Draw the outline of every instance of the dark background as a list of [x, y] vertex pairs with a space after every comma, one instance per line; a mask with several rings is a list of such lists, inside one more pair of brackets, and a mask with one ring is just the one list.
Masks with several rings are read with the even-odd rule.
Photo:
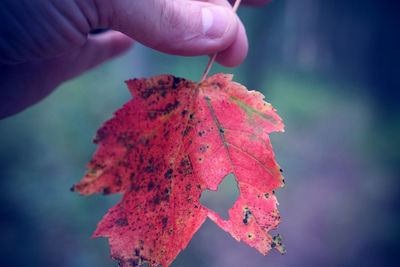
[[[189, 243], [188, 248], [179, 255], [171, 266], [400, 266], [399, 240], [400, 148], [400, 122], [399, 93], [400, 85], [399, 48], [400, 10], [398, 1], [383, 1], [369, 0], [357, 1], [277, 0], [269, 6], [257, 9], [241, 7], [239, 13], [247, 28], [250, 44], [249, 56], [242, 65], [231, 70], [215, 65], [211, 72], [235, 73], [235, 80], [252, 89], [262, 91], [284, 121], [287, 132], [272, 134], [271, 139], [279, 162], [283, 169], [287, 184], [277, 192], [282, 220], [278, 230], [286, 244], [287, 254], [282, 256], [275, 250], [265, 257], [243, 243], [239, 243], [208, 220]], [[187, 58], [165, 55], [139, 45], [127, 54], [61, 86], [55, 93], [37, 105], [13, 117], [0, 121], [0, 266], [94, 266], [105, 267], [118, 265], [109, 258], [109, 247], [105, 238], [89, 239], [97, 223], [111, 206], [116, 205], [121, 195], [81, 197], [69, 191], [70, 186], [79, 181], [96, 147], [91, 142], [96, 130], [111, 114], [131, 97], [123, 81], [135, 77], [148, 77], [163, 73], [168, 73], [198, 81], [207, 62], [207, 57]], [[235, 200], [235, 183], [224, 182], [221, 194], [207, 194], [202, 201], [211, 208], [225, 213]]]

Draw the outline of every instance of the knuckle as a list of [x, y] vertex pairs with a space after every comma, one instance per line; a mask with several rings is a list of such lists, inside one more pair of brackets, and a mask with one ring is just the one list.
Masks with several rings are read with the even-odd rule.
[[165, 26], [167, 25], [169, 27], [176, 28], [180, 26], [180, 20], [181, 22], [179, 10], [176, 5], [176, 1], [164, 0], [159, 0], [160, 6], [160, 21], [161, 25], [159, 26]]

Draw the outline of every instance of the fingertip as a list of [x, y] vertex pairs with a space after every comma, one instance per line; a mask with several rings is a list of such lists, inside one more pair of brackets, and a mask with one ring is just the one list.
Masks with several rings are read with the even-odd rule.
[[238, 29], [236, 37], [231, 46], [224, 50], [218, 53], [216, 60], [218, 63], [226, 67], [235, 67], [239, 65], [243, 62], [247, 55], [248, 49], [248, 41], [245, 28], [240, 20], [239, 22]]
[[[232, 44], [237, 34], [238, 28], [238, 23], [237, 16], [228, 7], [218, 6], [206, 3], [190, 2], [191, 4], [191, 9], [192, 16], [187, 16], [182, 9], [175, 12], [183, 12], [178, 16], [180, 21], [179, 26], [172, 27], [166, 23], [164, 25], [165, 29], [157, 36], [162, 39], [161, 45], [153, 46], [156, 50], [172, 54], [186, 56], [195, 56], [215, 53], [224, 50]], [[189, 11], [189, 5], [185, 6]], [[152, 43], [148, 45], [152, 48]]]
[[[197, 41], [196, 45], [191, 44], [196, 54], [200, 52], [199, 54], [208, 54], [217, 52], [222, 51], [229, 47], [234, 41], [237, 35], [239, 22], [237, 15], [233, 13], [231, 9], [223, 6], [211, 6], [202, 9], [202, 13], [203, 35], [197, 40], [191, 40], [193, 41]], [[212, 13], [212, 25], [210, 28], [209, 15], [207, 15]], [[198, 51], [195, 51], [197, 47]], [[203, 15], [208, 14], [205, 16]]]

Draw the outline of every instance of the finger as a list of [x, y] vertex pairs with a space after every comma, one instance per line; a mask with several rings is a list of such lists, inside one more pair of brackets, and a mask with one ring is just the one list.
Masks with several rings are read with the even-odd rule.
[[61, 83], [75, 77], [88, 70], [110, 59], [119, 55], [129, 49], [133, 45], [133, 40], [124, 34], [114, 31], [109, 31], [102, 34], [89, 35], [85, 44], [78, 48], [70, 50], [59, 57], [43, 61], [40, 65], [40, 73], [46, 73], [46, 76], [51, 77], [51, 79], [41, 79], [47, 81], [49, 90], [52, 90]]
[[[261, 6], [266, 5], [272, 2], [272, 0], [242, 0], [240, 4], [242, 5], [255, 6]], [[197, 1], [207, 2], [216, 4], [220, 5], [229, 6], [233, 6], [236, 1], [236, 0], [196, 0]]]
[[107, 32], [100, 34], [89, 35], [86, 43], [80, 48], [69, 51], [62, 56], [53, 60], [49, 61], [49, 66], [53, 65], [59, 73], [60, 80], [63, 81], [74, 77], [85, 71], [90, 69], [108, 60], [121, 54], [129, 49], [133, 43], [132, 39], [124, 34], [114, 31], [107, 31]]
[[114, 15], [110, 19], [113, 28], [125, 33], [147, 46], [160, 51], [171, 54], [187, 56], [192, 56], [208, 54], [223, 50], [230, 46], [236, 38], [238, 26], [238, 18], [230, 8], [200, 1], [170, 0], [120, 0], [113, 2]]
[[[272, 0], [242, 0], [241, 4], [245, 5], [254, 6], [261, 6], [266, 5], [272, 2]], [[230, 3], [234, 4], [235, 0], [229, 0]]]
[[246, 32], [244, 27], [242, 23], [240, 22], [237, 36], [235, 40], [231, 46], [225, 50], [221, 52], [219, 52], [216, 58], [216, 60], [218, 63], [227, 67], [234, 67], [239, 65], [243, 62], [247, 55], [248, 49], [248, 42]]
[[127, 50], [132, 44], [132, 39], [120, 33], [111, 31], [100, 35], [89, 36], [87, 42], [82, 46], [69, 51], [56, 58], [15, 65], [6, 65], [0, 66], [0, 99], [0, 119], [14, 114], [38, 102], [49, 94], [61, 83], [80, 74], [85, 71], [98, 65], [103, 62], [120, 54]]

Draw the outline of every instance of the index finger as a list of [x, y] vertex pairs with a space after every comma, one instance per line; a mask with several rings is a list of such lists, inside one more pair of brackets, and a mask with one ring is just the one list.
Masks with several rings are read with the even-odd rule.
[[[261, 6], [266, 5], [272, 2], [274, 0], [242, 0], [241, 3], [241, 5], [257, 6]], [[198, 1], [207, 2], [217, 4], [223, 6], [229, 6], [228, 1], [233, 6], [236, 0], [195, 0]]]

